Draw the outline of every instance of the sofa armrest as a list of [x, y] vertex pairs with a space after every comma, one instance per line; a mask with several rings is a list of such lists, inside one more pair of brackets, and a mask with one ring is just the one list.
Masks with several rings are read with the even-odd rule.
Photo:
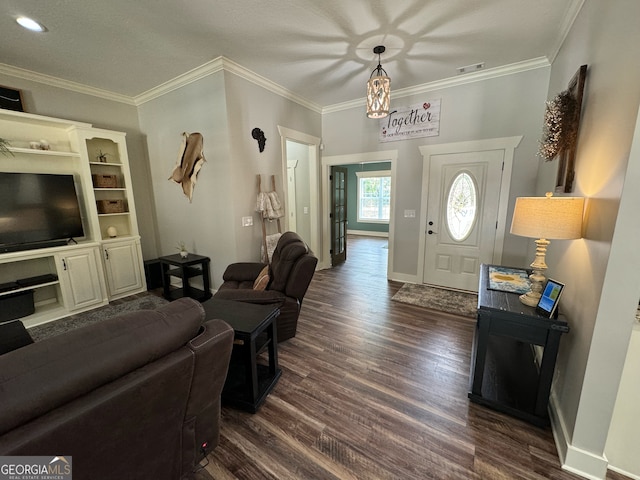
[[234, 281], [238, 282], [249, 281], [254, 281], [258, 276], [261, 271], [267, 264], [254, 262], [240, 262], [231, 264], [228, 266], [223, 274], [223, 281]]
[[192, 353], [194, 360], [194, 365], [191, 389], [188, 401], [183, 431], [183, 472], [191, 471], [201, 459], [219, 443], [220, 406], [221, 394], [226, 378], [233, 345], [234, 331], [227, 323], [221, 320], [209, 320], [203, 324], [201, 332], [187, 344]]
[[238, 289], [226, 289], [224, 290], [218, 290], [214, 296], [215, 299], [241, 301], [246, 303], [263, 304], [283, 304], [287, 297], [281, 292], [273, 290], [268, 290]]

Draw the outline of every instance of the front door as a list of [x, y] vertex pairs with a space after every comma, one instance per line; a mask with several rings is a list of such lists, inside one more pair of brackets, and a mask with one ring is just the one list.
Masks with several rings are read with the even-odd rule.
[[331, 183], [331, 211], [330, 215], [331, 219], [331, 261], [333, 267], [346, 261], [347, 249], [347, 167], [332, 166], [330, 179]]
[[498, 216], [504, 149], [483, 151], [432, 155], [427, 188], [427, 223], [426, 230], [423, 283], [458, 289], [476, 291], [478, 287], [480, 263], [492, 263]]

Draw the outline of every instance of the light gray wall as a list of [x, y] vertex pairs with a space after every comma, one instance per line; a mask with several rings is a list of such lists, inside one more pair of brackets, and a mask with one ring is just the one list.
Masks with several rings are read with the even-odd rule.
[[[636, 27], [640, 14], [640, 3], [630, 0], [604, 4], [597, 0], [587, 0], [582, 9], [553, 65], [548, 96], [552, 97], [566, 88], [569, 80], [581, 64], [589, 64], [576, 164], [576, 180], [573, 195], [588, 197], [585, 239], [574, 241], [552, 241], [547, 254], [550, 275], [562, 278], [567, 285], [562, 302], [572, 330], [564, 339], [558, 361], [554, 393], [560, 417], [571, 443], [568, 460], [572, 467], [579, 468], [580, 463], [595, 459], [606, 465], [603, 454], [640, 290], [640, 261], [637, 248], [640, 217], [637, 211], [640, 200], [638, 193], [638, 154], [630, 159], [630, 154], [640, 99], [640, 63], [629, 60], [628, 47], [640, 44], [640, 30]], [[554, 188], [557, 161], [541, 163], [537, 195]], [[623, 183], [628, 172], [637, 172], [629, 177], [623, 194]], [[634, 205], [629, 213], [621, 207], [626, 203]]]
[[[176, 245], [182, 240], [190, 252], [211, 257], [212, 276], [217, 279], [222, 275], [223, 259], [236, 256], [236, 243], [234, 223], [232, 168], [228, 137], [228, 122], [224, 88], [224, 73], [218, 72], [145, 103], [139, 107], [140, 126], [147, 138], [152, 182], [156, 207], [159, 236], [159, 255], [177, 254]], [[200, 170], [191, 203], [182, 191], [182, 187], [168, 179], [177, 161], [183, 132], [192, 133], [198, 132], [203, 135], [204, 154], [206, 161]]]
[[[403, 106], [438, 98], [442, 98], [440, 136], [386, 143], [378, 143], [378, 121], [368, 119], [365, 114], [364, 99], [361, 107], [323, 115], [323, 129], [324, 155], [339, 155], [390, 149], [398, 149], [397, 187], [395, 209], [394, 271], [399, 274], [417, 275], [418, 246], [420, 237], [421, 199], [424, 192], [421, 185], [423, 159], [418, 148], [424, 145], [523, 135], [523, 140], [515, 152], [508, 217], [511, 218], [515, 197], [534, 194], [538, 163], [536, 156], [548, 87], [549, 68], [540, 68], [524, 72], [444, 89], [417, 96], [394, 99], [392, 91], [392, 105]], [[504, 244], [503, 265], [525, 266], [531, 261], [527, 256], [527, 239], [508, 234]], [[416, 218], [404, 218], [402, 212], [408, 208], [416, 211]]]
[[[147, 137], [152, 178], [158, 221], [160, 253], [165, 254], [175, 253], [175, 244], [182, 239], [192, 252], [210, 257], [213, 288], [217, 288], [221, 283], [224, 270], [228, 264], [237, 261], [259, 261], [262, 233], [259, 218], [255, 211], [257, 191], [257, 175], [262, 174], [263, 189], [270, 189], [270, 175], [276, 175], [276, 191], [282, 195], [282, 156], [278, 124], [319, 136], [320, 132], [320, 115], [268, 91], [235, 75], [220, 71], [139, 106], [140, 125]], [[202, 133], [204, 138], [204, 153], [207, 160], [200, 172], [191, 204], [183, 195], [180, 187], [167, 179], [176, 161], [180, 143], [180, 136], [183, 131]], [[267, 140], [264, 152], [260, 152], [251, 132], [254, 127], [262, 129]], [[253, 216], [254, 227], [242, 227], [242, 216]], [[268, 225], [269, 233], [276, 232], [275, 225]]]
[[[260, 248], [262, 241], [262, 232], [259, 217], [255, 210], [257, 192], [256, 185], [256, 175], [262, 174], [263, 190], [270, 186], [270, 176], [275, 175], [277, 193], [283, 202], [283, 155], [278, 125], [314, 136], [321, 137], [321, 115], [298, 104], [266, 90], [236, 75], [226, 73], [226, 98], [229, 111], [229, 136], [232, 165], [234, 191], [233, 202], [237, 212], [234, 225], [237, 232], [238, 251], [235, 257], [225, 257], [228, 261], [256, 261], [260, 259]], [[257, 142], [251, 136], [251, 132], [254, 127], [262, 129], [267, 139], [265, 150], [260, 154]], [[241, 216], [254, 215], [254, 227], [241, 227]], [[274, 223], [267, 226], [267, 233], [275, 233], [278, 226]]]
[[135, 201], [144, 259], [157, 257], [157, 251], [154, 215], [154, 208], [149, 180], [149, 172], [145, 139], [139, 128], [137, 108], [133, 105], [105, 99], [72, 91], [38, 82], [2, 74], [0, 74], [0, 85], [22, 90], [24, 108], [26, 112], [36, 114], [90, 123], [96, 127], [125, 132]]

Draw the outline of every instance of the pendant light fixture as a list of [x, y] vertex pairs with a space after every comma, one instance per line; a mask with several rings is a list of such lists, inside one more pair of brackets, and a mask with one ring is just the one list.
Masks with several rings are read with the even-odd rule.
[[372, 72], [369, 80], [367, 83], [367, 117], [377, 119], [386, 117], [389, 113], [390, 105], [390, 78], [380, 64], [380, 54], [385, 51], [385, 46], [377, 46], [373, 49], [373, 53], [378, 55], [379, 59], [377, 67]]

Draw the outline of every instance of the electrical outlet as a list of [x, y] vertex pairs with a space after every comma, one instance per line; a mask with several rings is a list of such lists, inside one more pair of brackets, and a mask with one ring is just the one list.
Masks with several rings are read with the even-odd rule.
[[246, 216], [242, 217], [242, 226], [244, 227], [248, 227], [253, 225], [253, 217], [251, 216]]

